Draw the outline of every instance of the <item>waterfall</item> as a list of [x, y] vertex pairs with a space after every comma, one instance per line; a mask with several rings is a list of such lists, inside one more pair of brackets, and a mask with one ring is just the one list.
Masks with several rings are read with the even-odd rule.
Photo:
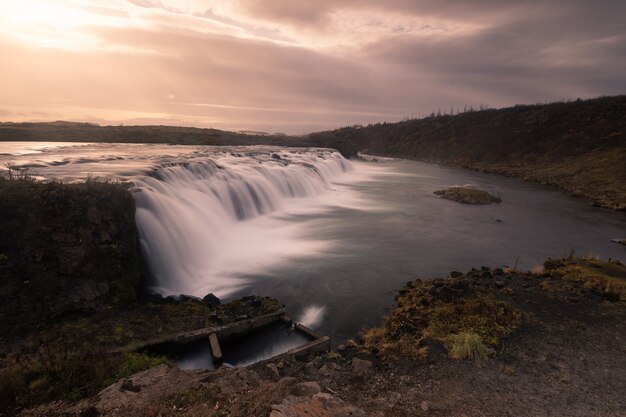
[[321, 242], [294, 240], [298, 232], [296, 226], [281, 218], [298, 202], [304, 204], [310, 199], [331, 191], [333, 179], [352, 169], [351, 164], [336, 151], [320, 149], [302, 150], [286, 149], [267, 151], [250, 148], [246, 150], [203, 154], [184, 161], [163, 163], [148, 173], [135, 179], [136, 218], [141, 249], [148, 264], [153, 282], [152, 289], [165, 295], [182, 293], [202, 296], [210, 292], [222, 297], [235, 291], [246, 283], [245, 279], [232, 273], [233, 269], [241, 274], [256, 273], [275, 264], [281, 260], [320, 248]]

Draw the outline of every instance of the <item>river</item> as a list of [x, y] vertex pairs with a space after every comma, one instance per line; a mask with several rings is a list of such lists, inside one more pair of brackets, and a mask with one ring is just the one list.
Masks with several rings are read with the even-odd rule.
[[[225, 299], [251, 294], [276, 296], [296, 319], [340, 340], [357, 334], [362, 327], [376, 324], [400, 287], [409, 280], [448, 275], [451, 270], [465, 271], [473, 267], [515, 267], [519, 270], [533, 269], [547, 257], [574, 255], [597, 256], [626, 261], [626, 248], [609, 240], [626, 235], [626, 215], [590, 206], [587, 202], [564, 195], [560, 190], [508, 178], [413, 161], [380, 158], [348, 161], [332, 150], [258, 147], [211, 147], [155, 145], [0, 142], [0, 165], [11, 163], [28, 169], [39, 178], [74, 181], [93, 176], [133, 181], [142, 251], [153, 272], [146, 286], [165, 295], [182, 293], [200, 296], [212, 292]], [[470, 206], [435, 197], [433, 191], [455, 185], [473, 185], [502, 196], [502, 203], [485, 206]]]

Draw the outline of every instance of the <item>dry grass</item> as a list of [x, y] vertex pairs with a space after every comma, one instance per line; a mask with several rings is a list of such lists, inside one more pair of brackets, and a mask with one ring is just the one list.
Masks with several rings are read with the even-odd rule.
[[483, 342], [482, 338], [478, 334], [467, 332], [463, 332], [461, 333], [448, 335], [445, 340], [448, 348], [450, 357], [457, 359], [464, 359], [481, 360], [487, 358], [490, 350]]
[[382, 326], [367, 330], [364, 334], [365, 345], [368, 349], [384, 357], [407, 357], [418, 359], [424, 356], [426, 352], [419, 344], [424, 337], [444, 340], [451, 335], [470, 333], [478, 336], [483, 344], [497, 346], [501, 340], [521, 325], [523, 318], [521, 312], [507, 303], [500, 301], [483, 291], [469, 286], [466, 282], [456, 279], [449, 279], [434, 285], [433, 281], [416, 282], [402, 289], [394, 307], [386, 318]]
[[565, 280], [581, 282], [587, 288], [598, 288], [604, 291], [610, 298], [614, 297], [622, 301], [626, 301], [626, 266], [618, 261], [605, 261], [589, 257], [587, 258], [569, 258], [558, 260], [547, 260], [545, 264], [546, 270], [554, 277], [561, 278]]

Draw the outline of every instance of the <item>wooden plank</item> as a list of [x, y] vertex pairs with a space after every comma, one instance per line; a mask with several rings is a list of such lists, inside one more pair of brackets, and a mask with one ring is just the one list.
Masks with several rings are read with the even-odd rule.
[[212, 354], [214, 361], [218, 363], [222, 361], [222, 354], [218, 339], [216, 333], [210, 333], [209, 336], [209, 340]]

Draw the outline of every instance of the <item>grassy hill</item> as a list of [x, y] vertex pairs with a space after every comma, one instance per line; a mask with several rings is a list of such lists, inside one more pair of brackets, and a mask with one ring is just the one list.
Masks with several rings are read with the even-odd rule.
[[438, 115], [396, 123], [384, 123], [360, 127], [349, 127], [311, 134], [308, 138], [328, 143], [339, 142], [351, 144], [361, 152], [375, 155], [414, 159], [512, 176], [531, 181], [558, 186], [571, 194], [589, 199], [596, 205], [626, 211], [626, 111], [626, 95], [539, 105], [519, 105], [511, 108], [471, 111], [455, 115]]

